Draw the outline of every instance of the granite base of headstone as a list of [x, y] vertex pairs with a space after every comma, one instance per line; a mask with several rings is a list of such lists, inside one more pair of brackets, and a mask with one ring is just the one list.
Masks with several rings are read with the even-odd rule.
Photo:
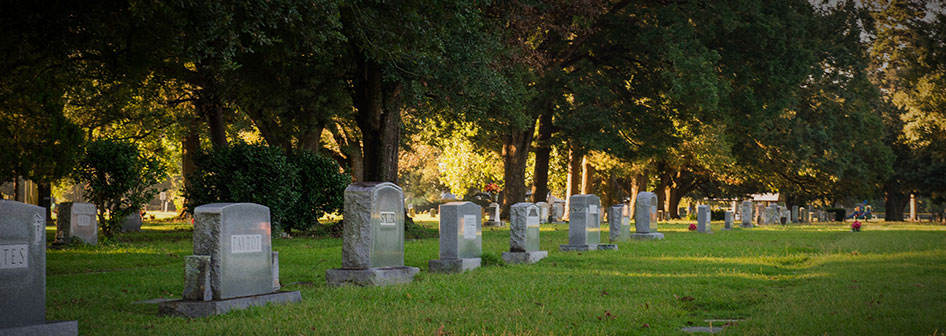
[[126, 216], [122, 223], [121, 230], [123, 232], [140, 232], [142, 225], [142, 218], [140, 212], [135, 212], [127, 216]]
[[697, 208], [697, 231], [701, 233], [712, 233], [711, 226], [711, 218], [710, 207], [707, 205], [699, 205]]
[[734, 218], [733, 219], [734, 216], [733, 211], [726, 211], [724, 215], [724, 230], [730, 230], [732, 229], [732, 225]]
[[98, 232], [96, 210], [96, 206], [90, 203], [68, 202], [59, 204], [58, 209], [57, 229], [62, 231], [61, 237], [65, 243], [69, 243], [74, 239], [90, 245], [97, 245], [98, 240], [97, 236]]
[[403, 191], [399, 186], [388, 182], [360, 182], [349, 185], [344, 192], [344, 219], [342, 257], [342, 268], [326, 270], [326, 283], [333, 287], [350, 285], [363, 286], [380, 286], [409, 283], [420, 270], [416, 267], [404, 266], [404, 212]]
[[536, 263], [547, 256], [549, 252], [540, 250], [539, 238], [540, 230], [540, 214], [541, 209], [537, 206], [530, 203], [523, 202], [514, 204], [510, 208], [510, 251], [502, 253], [502, 257], [505, 262], [511, 264], [519, 264], [524, 263], [529, 264]]
[[0, 335], [78, 335], [78, 321], [46, 321], [46, 238], [45, 223], [46, 213], [44, 208], [10, 200], [0, 200]]
[[481, 217], [482, 211], [481, 207], [471, 202], [451, 202], [440, 206], [441, 215], [439, 223], [440, 242], [440, 259], [430, 260], [428, 264], [430, 272], [447, 273], [460, 273], [480, 267], [481, 263], [482, 245]]
[[279, 292], [278, 275], [278, 254], [272, 250], [269, 207], [250, 203], [217, 203], [200, 206], [194, 209], [194, 255], [185, 257], [185, 285], [181, 300], [163, 302], [159, 304], [159, 314], [164, 315], [195, 318], [224, 314], [231, 311], [272, 304], [282, 304], [302, 301], [300, 291]]

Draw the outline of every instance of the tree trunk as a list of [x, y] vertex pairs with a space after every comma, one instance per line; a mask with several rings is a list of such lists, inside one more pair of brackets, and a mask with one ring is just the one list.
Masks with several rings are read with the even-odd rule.
[[548, 108], [540, 116], [538, 120], [538, 134], [535, 141], [535, 160], [533, 194], [533, 202], [547, 202], [547, 198], [549, 190], [548, 185], [548, 177], [550, 162], [552, 127], [552, 109]]
[[668, 169], [664, 163], [658, 163], [658, 171], [660, 175], [660, 180], [656, 186], [655, 191], [658, 201], [658, 210], [662, 210], [666, 211], [667, 190], [669, 185], [671, 184], [671, 176], [668, 171]]
[[324, 125], [320, 124], [304, 131], [300, 136], [297, 147], [300, 149], [309, 151], [313, 153], [319, 153], [321, 146], [321, 136]]
[[642, 192], [646, 191], [648, 180], [649, 178], [646, 170], [631, 178], [631, 192], [629, 205], [630, 209], [630, 216], [633, 218], [636, 207], [636, 202], [638, 194]]
[[525, 177], [525, 173], [529, 150], [533, 139], [534, 127], [530, 127], [525, 130], [516, 132], [510, 132], [502, 136], [503, 145], [501, 154], [503, 158], [504, 166], [504, 178], [503, 201], [501, 214], [501, 218], [505, 219], [509, 218], [509, 210], [510, 206], [516, 203], [524, 201], [526, 194]]
[[362, 135], [363, 159], [363, 181], [379, 182], [384, 181], [397, 183], [398, 148], [399, 144], [401, 127], [401, 118], [397, 103], [399, 91], [397, 87], [386, 87], [383, 81], [383, 75], [380, 66], [373, 61], [362, 58], [359, 71], [360, 75], [353, 91], [353, 102], [357, 112], [357, 123]]
[[195, 102], [195, 108], [199, 115], [203, 117], [207, 121], [209, 128], [211, 141], [214, 147], [219, 148], [226, 148], [228, 144], [226, 132], [226, 125], [224, 117], [224, 109], [222, 99], [220, 95], [218, 82], [213, 73], [214, 69], [213, 65], [200, 65], [199, 68], [201, 75], [200, 89], [197, 94], [198, 98]]
[[[196, 165], [195, 160], [197, 155], [200, 151], [200, 140], [199, 133], [191, 127], [182, 142], [182, 171], [183, 183], [186, 191], [190, 188], [190, 180], [189, 175], [192, 175], [196, 170]], [[179, 216], [183, 217], [187, 214], [186, 210], [182, 207]], [[188, 204], [186, 198], [184, 204]]]
[[565, 201], [565, 206], [563, 220], [568, 220], [570, 213], [570, 206], [571, 196], [580, 193], [580, 187], [581, 185], [578, 174], [581, 170], [583, 155], [579, 146], [570, 141], [569, 146], [569, 161]]
[[591, 165], [590, 161], [586, 155], [582, 160], [582, 170], [581, 193], [584, 194], [593, 194], [594, 177], [595, 173], [595, 168]]
[[38, 205], [45, 208], [46, 217], [46, 221], [45, 225], [49, 226], [53, 224], [53, 221], [51, 217], [51, 208], [52, 204], [51, 189], [51, 185], [48, 183], [38, 183], [37, 189], [38, 195]]
[[900, 191], [900, 185], [893, 178], [885, 183], [885, 212], [884, 221], [903, 221], [903, 213], [909, 199], [904, 193]]

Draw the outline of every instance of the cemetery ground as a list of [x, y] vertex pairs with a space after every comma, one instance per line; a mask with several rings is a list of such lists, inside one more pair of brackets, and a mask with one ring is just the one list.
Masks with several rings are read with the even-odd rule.
[[[427, 274], [427, 260], [438, 258], [437, 221], [421, 216], [417, 222], [431, 230], [426, 238], [405, 241], [405, 264], [423, 269], [412, 284], [370, 288], [349, 287], [331, 288], [325, 285], [325, 270], [341, 266], [341, 239], [300, 236], [273, 240], [273, 249], [279, 252], [282, 289], [302, 291], [302, 303], [254, 308], [202, 319], [158, 317], [156, 304], [137, 302], [158, 298], [179, 298], [183, 287], [184, 256], [192, 254], [192, 234], [188, 223], [162, 221], [146, 222], [141, 233], [122, 233], [117, 241], [102, 242], [100, 246], [71, 246], [47, 251], [47, 319], [78, 320], [81, 334], [235, 335], [364, 334], [576, 334], [684, 334], [681, 327], [729, 325], [722, 334], [930, 335], [946, 332], [946, 225], [869, 222], [859, 234], [850, 232], [849, 223], [773, 226], [723, 231], [722, 222], [713, 222], [712, 235], [686, 231], [690, 221], [661, 222], [658, 229], [667, 235], [664, 240], [620, 242], [618, 251], [560, 252], [557, 246], [568, 242], [567, 224], [542, 225], [541, 246], [550, 255], [535, 265], [502, 265], [500, 253], [509, 249], [509, 227], [483, 227], [483, 267], [461, 274]], [[607, 242], [606, 224], [602, 224], [602, 242]], [[47, 237], [54, 237], [54, 228], [47, 228]]]

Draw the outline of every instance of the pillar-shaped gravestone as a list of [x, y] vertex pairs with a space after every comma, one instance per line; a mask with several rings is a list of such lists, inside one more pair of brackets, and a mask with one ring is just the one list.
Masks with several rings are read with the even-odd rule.
[[664, 235], [656, 231], [656, 223], [652, 221], [651, 210], [656, 203], [657, 205], [657, 196], [652, 192], [641, 192], [637, 195], [634, 214], [635, 224], [635, 233], [631, 235], [631, 238], [638, 239], [663, 239]]
[[629, 207], [624, 204], [618, 204], [609, 207], [608, 211], [609, 233], [609, 239], [611, 242], [624, 241], [628, 241], [630, 238], [630, 226]]
[[697, 221], [698, 219], [697, 227], [697, 231], [703, 233], [712, 233], [710, 224], [711, 220], [710, 206], [706, 205], [700, 205], [697, 209]]
[[728, 230], [732, 229], [733, 218], [734, 214], [733, 211], [729, 210], [731, 211], [726, 211], [724, 215], [724, 230]]
[[616, 249], [616, 245], [603, 245], [600, 241], [600, 198], [592, 194], [572, 195], [569, 212], [570, 213], [569, 230], [569, 243], [566, 245], [560, 245], [560, 250], [565, 251], [583, 251], [601, 249]]
[[550, 214], [551, 206], [549, 203], [545, 202], [536, 202], [535, 204], [539, 209], [540, 224], [548, 223], [550, 218]]
[[752, 201], [744, 201], [741, 203], [740, 214], [741, 220], [741, 224], [743, 228], [752, 228], [753, 206]]
[[193, 255], [185, 258], [185, 287], [182, 300], [160, 303], [159, 310], [160, 314], [188, 317], [200, 317], [223, 314], [253, 306], [264, 306], [269, 303], [280, 304], [302, 301], [300, 292], [278, 292], [278, 259], [272, 251], [270, 213], [269, 207], [251, 203], [215, 203], [195, 207], [194, 212]]
[[326, 280], [329, 286], [351, 285], [370, 286], [379, 286], [412, 282], [415, 275], [419, 272], [418, 268], [404, 266], [404, 200], [402, 188], [392, 183], [386, 182], [360, 182], [349, 185], [345, 190], [344, 209], [344, 222], [342, 260], [342, 267], [338, 269], [331, 269], [326, 272]]
[[439, 226], [440, 240], [440, 259], [429, 260], [429, 268], [430, 272], [459, 273], [477, 268], [481, 265], [482, 243], [481, 221], [482, 207], [471, 202], [451, 202], [439, 206], [440, 220]]
[[775, 205], [771, 205], [767, 207], [766, 206], [764, 215], [763, 224], [767, 225], [776, 223], [777, 213], [777, 206]]
[[547, 256], [549, 252], [539, 250], [539, 235], [540, 231], [539, 220], [540, 211], [538, 207], [531, 203], [522, 202], [514, 204], [510, 208], [510, 251], [501, 253], [504, 261], [511, 264], [520, 263], [535, 263]]
[[791, 212], [788, 208], [784, 207], [780, 207], [779, 210], [779, 215], [778, 219], [779, 223], [783, 225], [785, 224], [792, 223], [790, 219], [791, 213]]
[[799, 206], [795, 205], [796, 206], [792, 206], [791, 211], [791, 215], [790, 220], [792, 223], [796, 223], [800, 221], [799, 218]]
[[97, 235], [98, 231], [97, 226], [96, 207], [90, 203], [64, 202], [59, 205], [57, 224], [58, 229], [62, 231], [62, 239], [67, 243], [75, 238], [84, 243], [93, 245], [97, 245]]
[[140, 212], [137, 211], [127, 216], [126, 216], [122, 223], [121, 232], [140, 232], [142, 224], [142, 218]]
[[0, 200], [0, 335], [78, 335], [77, 321], [46, 321], [45, 306], [46, 301], [45, 214], [45, 208], [14, 201]]
[[487, 208], [487, 217], [488, 215], [487, 225], [492, 226], [502, 226], [502, 222], [500, 216], [500, 205], [496, 203], [490, 203]]
[[804, 223], [809, 222], [808, 213], [808, 212], [807, 208], [803, 207], [799, 207], [798, 220], [799, 223]]

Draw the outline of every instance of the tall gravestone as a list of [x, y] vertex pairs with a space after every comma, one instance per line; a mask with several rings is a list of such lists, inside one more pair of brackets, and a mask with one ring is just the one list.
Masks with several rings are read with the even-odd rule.
[[572, 195], [569, 212], [570, 216], [569, 227], [569, 243], [566, 245], [560, 245], [560, 250], [565, 251], [584, 251], [600, 249], [616, 249], [617, 245], [611, 245], [601, 244], [600, 239], [600, 198], [592, 194]]
[[481, 218], [482, 208], [471, 202], [451, 202], [440, 205], [440, 221], [439, 225], [440, 241], [440, 259], [430, 260], [428, 265], [431, 272], [454, 273], [459, 273], [477, 268], [481, 265], [482, 243]]
[[772, 204], [765, 208], [765, 211], [763, 224], [769, 225], [771, 224], [775, 224], [777, 220], [777, 205]]
[[269, 303], [280, 304], [302, 301], [299, 291], [279, 292], [278, 275], [278, 258], [276, 252], [272, 251], [270, 213], [269, 208], [258, 204], [248, 203], [215, 203], [195, 207], [194, 212], [193, 255], [185, 258], [185, 286], [182, 300], [160, 303], [159, 309], [160, 314], [187, 317], [200, 317], [223, 314], [253, 306], [264, 306]]
[[795, 205], [796, 206], [792, 206], [791, 211], [791, 216], [790, 220], [792, 223], [796, 223], [800, 221], [799, 218], [799, 206]]
[[142, 224], [142, 217], [140, 212], [136, 211], [135, 212], [126, 216], [122, 223], [121, 232], [140, 232]]
[[342, 267], [326, 271], [326, 280], [329, 286], [351, 285], [376, 286], [405, 283], [411, 283], [419, 268], [404, 266], [404, 212], [403, 191], [399, 186], [388, 182], [360, 182], [349, 185], [345, 190], [344, 209], [344, 225], [342, 259]]
[[46, 247], [45, 228], [46, 213], [45, 208], [9, 200], [0, 200], [0, 335], [78, 335], [77, 321], [47, 321], [45, 308], [46, 300], [46, 264], [45, 251]]
[[712, 233], [710, 224], [711, 220], [710, 207], [707, 205], [699, 205], [697, 208], [697, 231], [703, 233]]
[[752, 226], [753, 209], [753, 205], [752, 201], [742, 201], [740, 210], [741, 212], [741, 224], [743, 228], [751, 228]]
[[798, 219], [799, 223], [806, 223], [810, 221], [808, 217], [808, 212], [807, 208], [803, 207], [799, 207]]
[[510, 251], [501, 253], [504, 261], [511, 264], [522, 263], [535, 263], [547, 256], [549, 252], [540, 250], [539, 237], [540, 232], [539, 219], [540, 213], [538, 207], [531, 203], [522, 202], [514, 204], [510, 208]]
[[57, 228], [62, 231], [62, 239], [67, 243], [75, 238], [84, 243], [93, 245], [97, 245], [97, 238], [98, 230], [97, 225], [96, 208], [92, 203], [64, 202], [59, 205], [58, 210]]
[[628, 206], [624, 204], [618, 204], [609, 207], [608, 211], [609, 233], [609, 239], [611, 242], [624, 241], [628, 241], [630, 238], [630, 220]]
[[539, 208], [540, 224], [548, 223], [551, 216], [551, 206], [549, 203], [545, 202], [536, 202], [535, 205]]
[[732, 229], [732, 226], [734, 214], [733, 211], [729, 210], [731, 211], [726, 211], [724, 215], [724, 230], [728, 230]]
[[784, 224], [793, 223], [790, 219], [791, 215], [791, 211], [786, 207], [780, 207], [779, 210], [780, 211], [778, 220], [780, 224]]
[[500, 216], [500, 205], [496, 203], [490, 203], [487, 208], [487, 212], [488, 218], [487, 224], [491, 226], [502, 226], [502, 222]]
[[652, 218], [650, 215], [652, 206], [657, 203], [657, 196], [652, 192], [639, 192], [636, 198], [634, 216], [635, 224], [635, 233], [631, 235], [631, 238], [636, 239], [663, 239], [664, 235], [656, 231], [656, 223], [652, 222]]

